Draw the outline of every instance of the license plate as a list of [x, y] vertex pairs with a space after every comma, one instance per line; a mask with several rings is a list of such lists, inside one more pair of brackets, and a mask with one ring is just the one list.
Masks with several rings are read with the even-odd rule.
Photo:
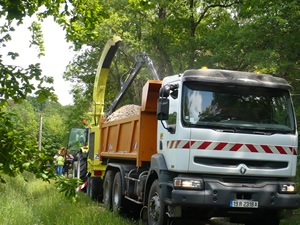
[[230, 201], [230, 207], [241, 208], [258, 208], [258, 201], [244, 200], [232, 200], [234, 201]]

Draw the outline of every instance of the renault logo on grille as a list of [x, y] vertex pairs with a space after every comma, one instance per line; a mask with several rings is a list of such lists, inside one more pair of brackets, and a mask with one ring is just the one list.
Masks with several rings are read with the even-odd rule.
[[247, 169], [246, 165], [245, 164], [241, 164], [240, 167], [240, 169], [239, 170], [242, 175], [244, 175], [246, 173]]

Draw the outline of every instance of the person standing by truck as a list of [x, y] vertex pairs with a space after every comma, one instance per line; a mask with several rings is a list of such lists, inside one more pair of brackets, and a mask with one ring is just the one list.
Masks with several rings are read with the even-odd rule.
[[63, 154], [59, 154], [59, 155], [56, 159], [57, 173], [60, 177], [63, 173], [63, 168], [65, 159], [64, 158]]

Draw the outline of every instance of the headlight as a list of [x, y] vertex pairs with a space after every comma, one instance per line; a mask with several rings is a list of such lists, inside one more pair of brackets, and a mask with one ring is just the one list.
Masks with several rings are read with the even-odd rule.
[[182, 178], [174, 178], [173, 183], [174, 184], [174, 188], [191, 189], [202, 190], [204, 189], [203, 180], [198, 179]]
[[296, 184], [292, 183], [289, 183], [285, 184], [279, 184], [279, 192], [282, 193], [296, 193], [297, 191]]

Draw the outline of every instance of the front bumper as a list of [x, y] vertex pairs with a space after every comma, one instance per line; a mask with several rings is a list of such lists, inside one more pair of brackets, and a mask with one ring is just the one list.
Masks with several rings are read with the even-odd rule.
[[185, 206], [217, 208], [226, 208], [231, 209], [231, 201], [238, 200], [258, 201], [258, 209], [276, 210], [277, 209], [293, 209], [300, 208], [300, 196], [297, 194], [283, 194], [278, 192], [278, 181], [274, 180], [255, 180], [255, 182], [241, 182], [238, 180], [228, 182], [217, 178], [204, 178], [204, 190], [173, 189], [170, 196], [166, 199], [166, 203], [170, 205]]

